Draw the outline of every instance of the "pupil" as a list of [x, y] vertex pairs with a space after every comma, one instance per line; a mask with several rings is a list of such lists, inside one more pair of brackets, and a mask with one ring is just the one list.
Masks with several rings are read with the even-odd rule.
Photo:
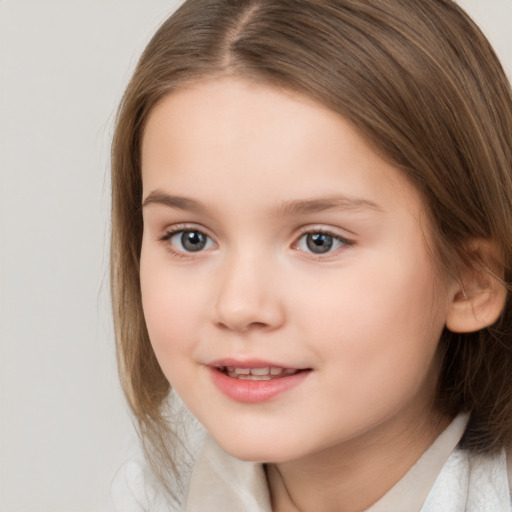
[[206, 243], [206, 236], [199, 232], [195, 231], [187, 231], [182, 234], [181, 239], [182, 244], [184, 248], [188, 251], [192, 251], [192, 252], [201, 250], [205, 247]]
[[333, 242], [333, 237], [329, 235], [321, 233], [316, 233], [307, 235], [306, 243], [309, 249], [314, 253], [320, 254], [327, 252], [332, 248]]

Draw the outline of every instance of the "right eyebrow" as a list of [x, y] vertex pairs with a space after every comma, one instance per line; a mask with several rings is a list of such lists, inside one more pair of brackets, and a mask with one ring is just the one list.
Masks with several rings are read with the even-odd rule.
[[203, 214], [207, 211], [200, 203], [192, 199], [180, 196], [174, 196], [166, 193], [160, 190], [154, 190], [147, 195], [142, 204], [142, 208], [154, 204], [162, 205], [171, 208], [194, 212], [194, 213]]

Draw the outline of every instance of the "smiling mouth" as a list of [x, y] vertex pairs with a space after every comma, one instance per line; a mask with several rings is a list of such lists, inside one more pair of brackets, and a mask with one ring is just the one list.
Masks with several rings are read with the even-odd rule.
[[270, 367], [253, 368], [229, 366], [221, 366], [216, 369], [231, 378], [240, 380], [257, 381], [264, 381], [273, 380], [297, 374], [306, 370], [274, 367]]
[[213, 383], [220, 391], [230, 399], [236, 402], [252, 404], [265, 402], [275, 399], [280, 395], [287, 392], [304, 382], [313, 370], [312, 368], [297, 368], [283, 367], [259, 361], [238, 361], [232, 360], [219, 360], [209, 366]]

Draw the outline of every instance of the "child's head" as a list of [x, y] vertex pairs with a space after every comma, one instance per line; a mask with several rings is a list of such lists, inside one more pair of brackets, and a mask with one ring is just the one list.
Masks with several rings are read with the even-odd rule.
[[[183, 295], [183, 312], [202, 287], [222, 290], [245, 264], [249, 291], [256, 279], [270, 301], [278, 301], [279, 289], [295, 290], [291, 303], [312, 306], [303, 313], [318, 319], [319, 330], [332, 325], [353, 335], [349, 343], [366, 342], [362, 333], [371, 331], [373, 319], [385, 315], [388, 304], [403, 305], [402, 314], [381, 333], [383, 345], [395, 350], [390, 336], [400, 336], [402, 365], [422, 365], [413, 358], [424, 358], [436, 410], [449, 416], [466, 409], [474, 414], [466, 441], [473, 449], [489, 450], [511, 442], [512, 412], [509, 378], [512, 363], [511, 306], [504, 289], [511, 284], [512, 240], [512, 101], [508, 82], [490, 46], [480, 32], [451, 0], [306, 1], [302, 0], [199, 0], [186, 2], [159, 30], [144, 52], [122, 102], [113, 147], [112, 285], [120, 366], [125, 390], [144, 434], [160, 443], [166, 434], [162, 408], [170, 387], [153, 351], [143, 314], [140, 277], [142, 267], [144, 299], [153, 344], [159, 358], [169, 357], [160, 341], [164, 315], [169, 314], [169, 332], [181, 321], [179, 294]], [[308, 225], [304, 233], [276, 211], [273, 241], [279, 234], [295, 252], [332, 244], [346, 251], [342, 261], [314, 258], [288, 264], [301, 268], [262, 266], [262, 253], [255, 262], [232, 240], [239, 227], [274, 225], [271, 218], [259, 221], [249, 193], [246, 201], [227, 192], [248, 189], [246, 168], [235, 174], [232, 164], [242, 165], [245, 151], [253, 182], [255, 208], [279, 199], [296, 201], [287, 216]], [[162, 261], [142, 254], [143, 234], [151, 244], [189, 243], [193, 253], [226, 245], [246, 259], [233, 261], [228, 273], [205, 257], [169, 263], [170, 281]], [[327, 283], [345, 265], [346, 289], [357, 289], [357, 278], [368, 295], [349, 304], [340, 300], [338, 319], [331, 289], [323, 296], [314, 283]], [[363, 190], [363, 202], [345, 202], [343, 220], [316, 218], [320, 205], [296, 203], [305, 197], [356, 196]], [[376, 239], [380, 225], [399, 259], [364, 264], [364, 244]], [[276, 331], [285, 321], [280, 306], [268, 311], [256, 300], [254, 325]], [[223, 317], [217, 306], [216, 330], [224, 333], [232, 352], [236, 343], [226, 333], [245, 330]], [[366, 352], [357, 371], [362, 383], [387, 355], [373, 358]], [[157, 214], [144, 229], [142, 204], [149, 211], [157, 203], [181, 215]], [[172, 288], [173, 302], [154, 304], [152, 294], [162, 283]], [[215, 187], [209, 213], [172, 195], [200, 200]], [[222, 203], [234, 219], [232, 233], [222, 219]], [[420, 304], [425, 304], [425, 317], [408, 331], [408, 318], [421, 316]], [[422, 350], [408, 354], [406, 336]], [[334, 161], [340, 165], [340, 179], [323, 171], [335, 168]], [[202, 359], [219, 354], [197, 349], [195, 356]], [[290, 286], [289, 275], [297, 285], [297, 275], [307, 276], [299, 287]], [[198, 339], [209, 335], [198, 322]], [[174, 176], [170, 182], [157, 178], [162, 172]], [[233, 158], [223, 169], [222, 164], [233, 147]], [[227, 125], [212, 126], [216, 114]], [[290, 153], [296, 160], [296, 182], [292, 170]], [[182, 394], [186, 394], [185, 377], [181, 377]], [[293, 342], [287, 339], [287, 352], [293, 351]], [[423, 336], [435, 344], [418, 343]], [[340, 331], [340, 346], [348, 342]], [[239, 133], [227, 128], [244, 127]], [[410, 220], [416, 228], [406, 230]], [[246, 114], [245, 126], [239, 112]]]

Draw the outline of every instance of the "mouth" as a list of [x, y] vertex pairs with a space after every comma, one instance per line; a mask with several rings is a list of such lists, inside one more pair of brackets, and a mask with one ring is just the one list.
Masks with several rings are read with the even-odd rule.
[[278, 367], [274, 366], [256, 367], [219, 366], [217, 366], [216, 370], [231, 378], [240, 380], [253, 381], [268, 381], [291, 376], [306, 370]]
[[208, 365], [211, 373], [212, 381], [217, 388], [225, 395], [236, 402], [251, 403], [265, 402], [274, 399], [304, 382], [312, 372], [312, 368], [292, 368], [257, 360], [247, 361], [238, 361], [229, 359], [217, 361]]

